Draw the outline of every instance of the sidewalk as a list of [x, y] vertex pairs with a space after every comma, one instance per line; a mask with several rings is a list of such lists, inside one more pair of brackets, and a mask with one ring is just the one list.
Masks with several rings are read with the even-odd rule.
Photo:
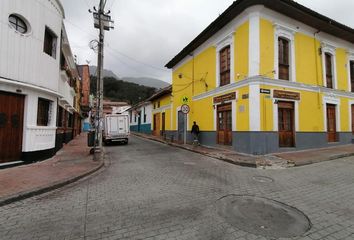
[[349, 145], [335, 146], [327, 148], [314, 149], [294, 152], [281, 153], [273, 154], [273, 155], [279, 158], [286, 159], [289, 164], [293, 164], [295, 166], [299, 166], [326, 161], [347, 157], [354, 156], [354, 143]]
[[327, 148], [315, 149], [299, 151], [261, 155], [255, 155], [240, 153], [231, 150], [215, 147], [197, 146], [180, 144], [164, 140], [160, 137], [144, 134], [134, 132], [133, 134], [141, 137], [160, 142], [195, 152], [231, 163], [237, 165], [258, 168], [268, 168], [278, 169], [304, 165], [326, 161], [347, 157], [354, 156], [354, 144], [331, 147]]
[[93, 155], [88, 154], [90, 149], [87, 145], [87, 134], [83, 133], [82, 134], [63, 147], [53, 158], [36, 163], [0, 170], [0, 206], [38, 194], [58, 188], [88, 175], [100, 169], [103, 165], [103, 160], [93, 161]]

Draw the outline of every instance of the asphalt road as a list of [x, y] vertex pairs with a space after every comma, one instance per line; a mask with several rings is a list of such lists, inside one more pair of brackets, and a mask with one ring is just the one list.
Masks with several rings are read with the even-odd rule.
[[[283, 170], [261, 170], [236, 166], [191, 152], [138, 138], [133, 137], [128, 145], [106, 147], [108, 163], [106, 168], [90, 177], [61, 189], [20, 201], [0, 208], [0, 239], [26, 240], [33, 239], [188, 239], [218, 240], [229, 239], [278, 239], [273, 235], [279, 227], [271, 224], [288, 224], [292, 226], [296, 223], [289, 218], [291, 209], [304, 213], [311, 222], [311, 229], [292, 239], [354, 239], [354, 158], [349, 158]], [[273, 208], [278, 204], [286, 207], [278, 212], [273, 212]], [[260, 216], [265, 222], [260, 225], [256, 222]], [[304, 220], [300, 220], [302, 225], [306, 227]], [[257, 195], [256, 201], [251, 200]], [[264, 198], [270, 199], [263, 203]], [[295, 219], [304, 219], [300, 216]], [[278, 220], [285, 216], [284, 220]]]

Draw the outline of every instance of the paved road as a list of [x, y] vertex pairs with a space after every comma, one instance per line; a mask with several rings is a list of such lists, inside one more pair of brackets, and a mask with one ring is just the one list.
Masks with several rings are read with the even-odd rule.
[[[227, 239], [267, 239], [264, 237], [243, 231], [232, 225], [218, 214], [215, 207], [218, 199], [229, 194], [262, 196], [282, 202], [298, 209], [308, 216], [313, 225], [310, 231], [294, 239], [354, 239], [354, 158], [350, 158], [284, 170], [262, 170], [239, 167], [180, 149], [136, 138], [132, 138], [128, 146], [112, 146], [106, 148], [110, 162], [109, 166], [94, 176], [58, 190], [5, 206], [0, 208], [0, 239], [42, 239], [180, 239], [222, 240]], [[275, 182], [262, 182], [254, 180], [254, 176], [266, 176], [272, 178]]]

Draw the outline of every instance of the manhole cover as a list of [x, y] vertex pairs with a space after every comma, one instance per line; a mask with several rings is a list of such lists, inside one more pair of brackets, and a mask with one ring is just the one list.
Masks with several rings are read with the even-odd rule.
[[274, 181], [274, 179], [270, 178], [271, 177], [261, 176], [254, 176], [253, 179], [254, 180], [258, 182], [267, 183], [275, 182]]
[[228, 195], [218, 200], [217, 205], [217, 213], [231, 225], [239, 229], [250, 233], [267, 237], [280, 238], [294, 237], [302, 235], [310, 229], [311, 224], [307, 216], [297, 209], [282, 203], [268, 199], [252, 196]]

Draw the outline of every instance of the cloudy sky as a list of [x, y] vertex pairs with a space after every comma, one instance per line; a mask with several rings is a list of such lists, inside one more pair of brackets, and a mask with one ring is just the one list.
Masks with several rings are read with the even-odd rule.
[[[111, 70], [121, 77], [151, 77], [170, 82], [171, 78], [170, 71], [164, 68], [165, 64], [192, 40], [230, 5], [234, 0], [107, 0], [106, 9], [110, 9], [112, 18], [115, 22], [115, 29], [106, 33], [105, 68]], [[95, 66], [97, 56], [89, 47], [89, 42], [97, 38], [98, 32], [93, 27], [92, 15], [88, 11], [88, 7], [98, 6], [99, 0], [62, 0], [66, 14], [65, 24], [73, 52], [77, 57], [79, 63], [84, 64], [88, 61]], [[354, 28], [354, 0], [297, 0], [297, 2], [353, 28]]]

